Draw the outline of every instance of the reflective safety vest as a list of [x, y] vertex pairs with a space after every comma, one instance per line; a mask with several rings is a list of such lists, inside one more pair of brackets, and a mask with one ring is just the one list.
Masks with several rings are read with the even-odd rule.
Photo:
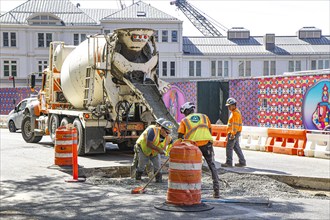
[[187, 116], [187, 117], [182, 120], [185, 125], [186, 130], [184, 135], [184, 139], [186, 139], [194, 141], [213, 141], [213, 139], [208, 126], [207, 121], [206, 115], [198, 113], [194, 113]]
[[150, 125], [145, 130], [140, 136], [136, 142], [136, 143], [140, 145], [143, 152], [146, 156], [151, 156], [149, 155], [155, 156], [159, 154], [159, 152], [147, 147], [147, 137], [149, 129], [153, 129], [155, 134], [154, 138], [152, 142], [153, 145], [161, 149], [165, 150], [166, 147], [170, 142], [171, 139], [168, 135], [161, 143], [160, 138], [160, 128], [159, 128], [154, 125]]

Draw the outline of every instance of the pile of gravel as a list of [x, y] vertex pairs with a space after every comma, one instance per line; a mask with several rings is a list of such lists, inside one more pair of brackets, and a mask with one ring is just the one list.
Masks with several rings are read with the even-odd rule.
[[[265, 176], [260, 175], [242, 174], [234, 173], [221, 170], [220, 176], [220, 193], [222, 197], [255, 197], [272, 199], [273, 198], [307, 198], [330, 199], [328, 196], [320, 196], [304, 193], [286, 184]], [[94, 185], [106, 185], [116, 187], [123, 187], [128, 190], [131, 190], [137, 187], [145, 185], [149, 179], [147, 176], [143, 176], [142, 181], [137, 181], [129, 177], [119, 178], [109, 178], [105, 176], [92, 176], [87, 178], [87, 182]], [[163, 183], [156, 183], [152, 181], [147, 188], [148, 194], [166, 194], [167, 188], [167, 174], [163, 174]], [[208, 196], [213, 193], [212, 178], [208, 172], [203, 172], [202, 179], [202, 196]]]

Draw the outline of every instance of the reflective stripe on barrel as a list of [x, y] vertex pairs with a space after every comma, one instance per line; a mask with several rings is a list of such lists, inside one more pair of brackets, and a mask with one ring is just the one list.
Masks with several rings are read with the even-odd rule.
[[179, 205], [193, 205], [201, 203], [201, 182], [202, 154], [198, 147], [192, 144], [186, 142], [182, 142], [174, 145], [170, 152], [170, 158], [168, 184], [167, 198], [166, 202], [170, 204]]

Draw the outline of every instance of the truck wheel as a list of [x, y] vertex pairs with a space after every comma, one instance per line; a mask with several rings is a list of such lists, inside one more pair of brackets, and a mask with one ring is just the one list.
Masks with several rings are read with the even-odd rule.
[[60, 125], [59, 116], [55, 114], [52, 114], [50, 118], [49, 125], [49, 129], [50, 137], [52, 141], [53, 145], [55, 142], [56, 130], [59, 126]]
[[84, 134], [84, 129], [79, 119], [77, 118], [73, 121], [73, 125], [77, 130], [77, 142], [78, 140], [77, 147], [77, 153], [80, 157], [81, 156], [85, 155], [85, 151]]
[[35, 136], [35, 131], [34, 133], [31, 129], [31, 117], [29, 115], [25, 115], [23, 119], [21, 128], [22, 130], [22, 136], [24, 140], [28, 143], [37, 143], [41, 140], [43, 136]]
[[15, 125], [13, 121], [11, 121], [13, 120], [9, 121], [8, 126], [10, 132], [16, 132], [16, 130], [17, 130]]
[[61, 121], [60, 126], [65, 126], [71, 123], [72, 123], [72, 119], [71, 121], [68, 117], [64, 117]]

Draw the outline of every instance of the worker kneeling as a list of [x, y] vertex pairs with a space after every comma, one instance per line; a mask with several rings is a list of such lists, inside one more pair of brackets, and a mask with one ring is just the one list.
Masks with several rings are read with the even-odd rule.
[[[136, 173], [136, 180], [141, 180], [142, 175], [145, 167], [150, 160], [153, 165], [156, 172], [160, 169], [161, 165], [160, 154], [166, 154], [165, 150], [167, 145], [171, 144], [172, 140], [170, 134], [173, 127], [172, 123], [168, 121], [162, 122], [160, 127], [149, 127], [141, 134], [136, 143], [138, 151], [138, 165]], [[155, 173], [156, 177], [156, 182], [162, 182], [162, 172], [160, 171], [157, 173]]]

